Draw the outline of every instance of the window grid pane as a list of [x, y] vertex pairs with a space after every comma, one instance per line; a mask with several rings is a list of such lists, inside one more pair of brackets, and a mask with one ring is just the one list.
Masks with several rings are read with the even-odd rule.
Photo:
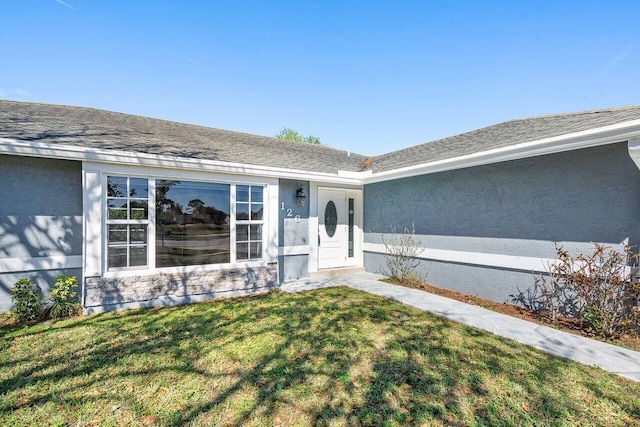
[[131, 199], [129, 203], [130, 204], [129, 217], [131, 219], [137, 220], [148, 219], [148, 204], [147, 199]]
[[128, 194], [127, 189], [127, 177], [117, 177], [109, 176], [107, 180], [107, 197], [124, 197]]
[[148, 250], [147, 246], [148, 238], [148, 180], [144, 178], [135, 178], [116, 176], [107, 176], [107, 265], [107, 269], [135, 267], [145, 267], [148, 263]]
[[245, 260], [249, 259], [248, 245], [250, 245], [246, 242], [238, 242], [236, 246], [236, 258], [239, 260]]
[[141, 198], [146, 200], [148, 197], [148, 180], [139, 178], [131, 178], [130, 183], [129, 196], [132, 198]]
[[262, 243], [260, 242], [251, 242], [250, 245], [251, 250], [249, 255], [251, 259], [255, 259], [262, 258]]
[[110, 198], [107, 203], [108, 209], [108, 219], [113, 220], [127, 220], [127, 209], [128, 203], [126, 198]]
[[263, 206], [262, 204], [252, 203], [251, 206], [251, 220], [262, 220], [263, 214]]
[[108, 262], [110, 267], [127, 267], [127, 250], [126, 246], [124, 247], [109, 247], [108, 254]]
[[249, 239], [249, 225], [243, 224], [238, 224], [236, 227], [236, 240], [237, 242], [241, 242], [248, 241]]
[[261, 186], [254, 186], [252, 187], [251, 188], [251, 201], [253, 202], [257, 202], [262, 203], [263, 201], [263, 187]]
[[134, 246], [130, 248], [130, 255], [129, 257], [130, 261], [129, 266], [143, 266], [147, 265], [147, 246]]
[[248, 202], [250, 201], [249, 196], [250, 192], [249, 190], [250, 186], [244, 185], [237, 185], [236, 188], [236, 201], [239, 202]]
[[261, 241], [262, 239], [262, 225], [260, 224], [253, 224], [255, 225], [250, 225], [250, 235], [249, 233], [250, 240], [257, 241]]
[[263, 257], [262, 248], [262, 225], [264, 206], [264, 186], [236, 185], [236, 219], [238, 222], [236, 226], [236, 259], [241, 260], [260, 259]]
[[118, 244], [126, 245], [127, 241], [127, 225], [109, 225], [109, 230], [108, 235], [109, 245], [114, 246]]
[[248, 220], [250, 219], [249, 214], [249, 206], [251, 206], [247, 203], [237, 203], [236, 206], [236, 220]]

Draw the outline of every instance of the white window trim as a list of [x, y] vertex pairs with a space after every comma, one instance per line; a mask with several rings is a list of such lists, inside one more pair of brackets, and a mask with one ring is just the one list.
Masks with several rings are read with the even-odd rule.
[[[150, 260], [151, 244], [155, 245], [155, 241], [151, 239], [152, 225], [156, 223], [151, 221], [151, 214], [152, 208], [155, 215], [155, 184], [154, 180], [147, 179], [148, 188], [147, 207], [147, 219], [135, 220], [130, 219], [122, 220], [114, 220], [108, 218], [108, 207], [107, 186], [108, 176], [127, 177], [129, 181], [132, 178], [140, 178], [144, 179], [144, 177], [134, 176], [128, 176], [117, 174], [106, 174], [102, 174], [101, 178], [103, 195], [103, 206], [104, 224], [103, 228], [104, 244], [104, 264], [106, 269], [108, 257], [109, 245], [108, 237], [109, 233], [109, 225], [146, 225], [147, 231], [147, 240], [146, 244], [147, 250], [147, 262], [146, 266], [138, 266], [116, 267], [109, 270], [110, 272], [129, 271], [148, 270], [152, 264]], [[127, 262], [129, 262], [129, 253], [131, 245], [127, 242]], [[130, 211], [128, 202], [127, 207], [127, 216], [129, 216]], [[127, 195], [127, 202], [131, 199], [130, 195]], [[127, 231], [127, 238], [129, 235], [129, 231]]]
[[[84, 263], [85, 277], [112, 277], [141, 276], [166, 273], [186, 273], [198, 271], [211, 271], [247, 267], [256, 267], [268, 265], [277, 261], [277, 221], [278, 179], [266, 177], [260, 179], [254, 176], [217, 174], [194, 171], [186, 171], [123, 165], [115, 165], [91, 162], [83, 162], [83, 228], [86, 236], [92, 239], [85, 239], [85, 252]], [[155, 268], [155, 179], [168, 179], [229, 184], [233, 187], [230, 199], [230, 228], [231, 262], [223, 264], [212, 264]], [[106, 212], [106, 179], [110, 176], [125, 176], [149, 179], [149, 193], [148, 264], [146, 268], [131, 268], [107, 271], [107, 226], [105, 218]], [[235, 226], [235, 185], [251, 185], [263, 187], [263, 258], [259, 260], [236, 261], [235, 256], [236, 231]]]
[[[261, 202], [263, 206], [263, 218], [260, 220], [252, 220], [250, 214], [250, 219], [246, 220], [235, 220], [235, 210], [233, 216], [235, 224], [234, 223], [235, 228], [233, 236], [235, 250], [233, 252], [234, 260], [237, 260], [237, 225], [249, 225], [249, 229], [251, 225], [262, 225], [261, 234], [262, 234], [260, 242], [262, 243], [262, 250], [261, 259], [265, 259], [267, 255], [265, 240], [265, 217], [267, 209], [266, 208], [267, 205], [266, 200], [267, 192], [265, 186], [257, 184], [237, 184], [240, 185], [249, 185], [249, 202], [245, 202], [249, 204], [249, 211], [251, 212], [252, 199], [251, 194], [251, 187], [263, 186], [263, 201]], [[259, 260], [248, 258], [250, 259], [238, 261], [241, 262], [248, 262], [257, 261]], [[247, 242], [249, 246], [248, 250], [250, 254], [250, 245], [251, 239]], [[234, 211], [237, 205], [234, 202]], [[234, 193], [234, 199], [235, 197], [235, 191]], [[244, 201], [239, 203], [245, 203]]]
[[230, 192], [230, 247], [230, 260], [231, 264], [236, 263], [236, 252], [235, 248], [236, 242], [236, 190], [234, 185]]

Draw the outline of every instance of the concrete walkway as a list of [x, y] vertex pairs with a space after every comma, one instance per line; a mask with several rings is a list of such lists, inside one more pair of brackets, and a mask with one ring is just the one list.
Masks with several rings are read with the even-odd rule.
[[632, 380], [640, 382], [640, 352], [629, 350], [520, 319], [495, 312], [479, 307], [418, 290], [390, 284], [379, 281], [383, 276], [362, 272], [333, 277], [321, 277], [301, 279], [284, 283], [280, 289], [287, 292], [299, 292], [335, 286], [345, 286], [398, 301], [410, 306], [439, 315], [458, 322], [473, 326], [536, 348], [552, 354], [561, 356], [588, 365], [596, 366]]

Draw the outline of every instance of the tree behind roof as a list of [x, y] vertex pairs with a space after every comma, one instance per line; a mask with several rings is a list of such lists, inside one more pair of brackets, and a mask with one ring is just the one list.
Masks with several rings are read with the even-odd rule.
[[310, 135], [306, 136], [301, 135], [298, 131], [285, 127], [283, 127], [275, 136], [276, 138], [281, 139], [293, 141], [304, 142], [319, 145], [321, 144], [319, 138]]

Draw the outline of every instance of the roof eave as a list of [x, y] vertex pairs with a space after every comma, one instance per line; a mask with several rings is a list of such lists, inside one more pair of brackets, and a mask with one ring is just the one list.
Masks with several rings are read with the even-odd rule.
[[362, 177], [362, 183], [367, 184], [421, 175], [429, 174], [483, 165], [556, 153], [632, 140], [640, 138], [640, 120], [633, 120], [616, 124], [534, 141], [509, 146], [451, 158], [385, 171]]
[[342, 170], [335, 174], [305, 170], [273, 167], [220, 161], [151, 154], [119, 150], [110, 150], [55, 144], [28, 142], [4, 138], [0, 138], [0, 154], [27, 156], [104, 163], [111, 164], [143, 166], [157, 168], [203, 171], [253, 176], [301, 179], [342, 184], [360, 185], [362, 180], [350, 174], [343, 175]]
[[17, 155], [114, 164], [121, 164], [170, 169], [202, 170], [240, 175], [301, 179], [328, 183], [360, 185], [477, 166], [556, 153], [607, 144], [640, 139], [640, 119], [573, 133], [470, 154], [376, 173], [369, 171], [356, 172], [348, 171], [339, 171], [335, 174], [297, 169], [283, 168], [171, 156], [116, 150], [97, 149], [59, 144], [28, 142], [4, 138], [0, 138], [0, 153]]

